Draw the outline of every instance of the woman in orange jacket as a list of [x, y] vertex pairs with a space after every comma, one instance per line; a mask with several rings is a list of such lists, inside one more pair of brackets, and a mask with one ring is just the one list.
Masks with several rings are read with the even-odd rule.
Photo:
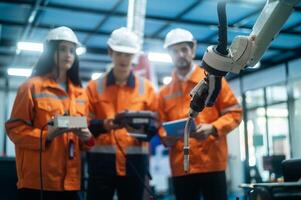
[[6, 123], [6, 129], [9, 137], [15, 145], [17, 171], [18, 179], [17, 185], [18, 189], [18, 199], [40, 199], [44, 197], [46, 199], [78, 199], [78, 193], [81, 183], [80, 177], [81, 173], [81, 165], [80, 152], [82, 148], [86, 148], [93, 145], [93, 138], [88, 129], [68, 129], [56, 128], [50, 123], [53, 117], [66, 115], [71, 116], [86, 116], [87, 112], [87, 97], [85, 91], [81, 86], [81, 82], [79, 76], [79, 67], [78, 58], [76, 54], [76, 48], [80, 43], [72, 30], [66, 27], [60, 27], [50, 31], [47, 36], [43, 52], [38, 62], [33, 71], [31, 78], [21, 85], [18, 91], [12, 110], [11, 117]]

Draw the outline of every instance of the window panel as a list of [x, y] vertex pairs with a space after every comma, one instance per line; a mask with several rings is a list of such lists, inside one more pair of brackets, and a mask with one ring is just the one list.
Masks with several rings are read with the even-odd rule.
[[257, 90], [247, 91], [246, 94], [246, 102], [247, 108], [250, 108], [258, 106], [263, 106], [264, 104], [264, 91], [263, 89], [259, 89]]
[[267, 104], [269, 104], [277, 102], [286, 101], [287, 99], [287, 93], [286, 86], [284, 85], [277, 85], [275, 86], [270, 86], [266, 88]]

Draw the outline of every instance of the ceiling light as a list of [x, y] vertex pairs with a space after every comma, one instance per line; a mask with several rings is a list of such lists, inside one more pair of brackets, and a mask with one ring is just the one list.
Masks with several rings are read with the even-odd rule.
[[28, 68], [14, 68], [12, 67], [7, 69], [7, 74], [11, 76], [18, 76], [29, 77], [31, 75], [32, 71], [32, 69]]
[[166, 85], [171, 82], [172, 78], [172, 77], [169, 76], [165, 76], [165, 78], [164, 76], [162, 80], [164, 85]]
[[153, 62], [161, 62], [170, 63], [172, 62], [171, 58], [168, 54], [164, 53], [149, 52], [148, 55], [148, 59]]
[[93, 80], [95, 80], [99, 78], [103, 73], [92, 73], [91, 78]]
[[78, 47], [76, 50], [76, 54], [79, 55], [85, 54], [86, 52], [86, 48], [84, 47]]
[[17, 50], [20, 51], [20, 50], [31, 51], [42, 52], [43, 50], [43, 45], [42, 43], [26, 42], [18, 42], [17, 45]]
[[[42, 43], [28, 42], [18, 42], [17, 45], [17, 50], [20, 51], [28, 51], [43, 52], [43, 45]], [[76, 49], [76, 53], [77, 55], [81, 55], [85, 53], [86, 53], [86, 48], [84, 47], [79, 47]]]

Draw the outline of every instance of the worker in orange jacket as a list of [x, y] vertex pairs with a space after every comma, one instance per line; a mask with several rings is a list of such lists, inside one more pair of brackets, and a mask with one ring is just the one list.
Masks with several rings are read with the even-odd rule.
[[126, 110], [131, 111], [156, 111], [157, 105], [155, 90], [149, 81], [133, 74], [131, 67], [134, 55], [139, 49], [138, 36], [124, 26], [113, 31], [107, 43], [109, 55], [112, 59], [112, 68], [100, 78], [96, 80], [91, 80], [88, 84], [87, 89], [90, 105], [91, 123], [89, 127], [92, 133], [96, 138], [96, 145], [88, 152], [88, 171], [89, 175], [87, 199], [90, 200], [112, 200], [116, 190], [119, 200], [143, 200], [144, 180], [148, 170], [148, 164], [149, 144], [145, 141], [141, 141], [129, 134], [129, 131], [114, 123], [114, 119], [117, 114]]
[[[177, 200], [199, 200], [202, 193], [205, 200], [226, 200], [227, 196], [225, 171], [227, 164], [227, 142], [226, 138], [228, 133], [238, 126], [241, 120], [242, 111], [236, 99], [227, 82], [223, 79], [221, 91], [213, 107], [206, 107], [195, 119], [196, 129], [191, 135], [189, 140], [190, 148], [190, 169], [188, 175], [184, 173], [183, 164], [183, 142], [182, 137], [180, 138], [169, 136], [162, 137], [163, 143], [170, 146], [170, 162], [173, 179], [172, 179], [175, 195]], [[175, 68], [172, 77], [172, 81], [161, 89], [159, 93], [159, 107], [160, 117], [163, 122], [187, 118], [189, 110], [190, 98], [189, 93], [199, 81], [204, 79], [205, 71], [197, 65], [192, 63], [196, 50], [196, 43], [191, 33], [184, 29], [172, 29], [166, 36], [164, 45], [171, 57]]]
[[73, 31], [67, 27], [58, 27], [49, 32], [46, 38], [43, 52], [29, 79], [19, 87], [10, 118], [6, 123], [6, 129], [8, 136], [15, 145], [17, 171], [18, 179], [17, 185], [18, 189], [18, 199], [40, 199], [40, 192], [42, 192], [44, 199], [66, 199], [75, 200], [79, 199], [78, 193], [81, 183], [81, 149], [89, 147], [93, 145], [93, 137], [88, 128], [84, 129], [68, 129], [56, 128], [50, 123], [53, 117], [66, 115], [75, 116], [86, 116], [88, 111], [88, 100], [85, 91], [81, 86], [81, 82], [79, 76], [79, 67], [78, 58], [76, 54], [76, 47], [80, 44]]

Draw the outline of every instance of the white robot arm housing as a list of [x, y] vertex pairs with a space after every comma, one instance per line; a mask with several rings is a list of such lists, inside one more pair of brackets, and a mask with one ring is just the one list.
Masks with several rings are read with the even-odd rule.
[[277, 35], [286, 21], [293, 11], [293, 8], [297, 5], [300, 0], [268, 0], [265, 5], [262, 11], [253, 27], [252, 31], [249, 36], [239, 36], [235, 37], [228, 51], [228, 55], [222, 55], [215, 51], [215, 46], [209, 46], [203, 58], [203, 62], [204, 62], [210, 67], [217, 70], [227, 72], [238, 73], [247, 66], [253, 66], [259, 61], [266, 50], [269, 46], [272, 41]]

